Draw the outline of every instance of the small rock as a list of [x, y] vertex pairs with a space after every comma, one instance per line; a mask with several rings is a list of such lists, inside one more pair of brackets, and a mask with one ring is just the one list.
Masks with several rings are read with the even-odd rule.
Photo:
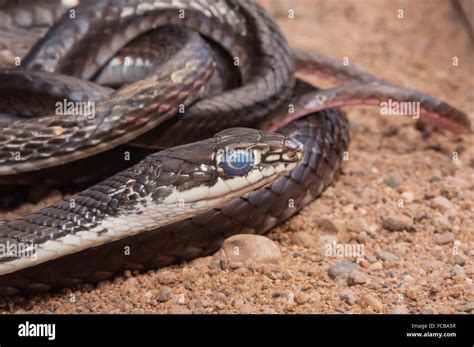
[[364, 219], [360, 218], [354, 218], [356, 219], [351, 219], [346, 222], [346, 226], [348, 231], [358, 233], [366, 232], [368, 228], [367, 224]]
[[405, 296], [412, 300], [417, 301], [419, 296], [419, 288], [415, 286], [408, 286], [405, 290]]
[[160, 271], [158, 275], [158, 280], [161, 284], [168, 285], [176, 283], [177, 279], [177, 275], [171, 271], [166, 269], [164, 269]]
[[296, 252], [293, 252], [293, 258], [300, 258], [304, 257], [304, 254], [298, 251], [294, 251]]
[[190, 266], [196, 269], [207, 269], [209, 266], [211, 262], [212, 257], [210, 256], [206, 256], [208, 257], [203, 257], [197, 258], [189, 262], [189, 267]]
[[442, 266], [442, 263], [439, 261], [435, 259], [431, 259], [433, 260], [430, 260], [426, 263], [425, 270], [432, 271], [438, 269]]
[[377, 254], [377, 258], [378, 258], [384, 261], [395, 261], [399, 260], [399, 257], [393, 253], [388, 251], [383, 251]]
[[355, 270], [361, 270], [361, 268], [358, 264], [351, 262], [342, 262], [332, 265], [328, 270], [328, 275], [333, 279], [334, 279], [339, 276], [344, 274], [349, 273]]
[[401, 193], [401, 198], [402, 198], [404, 202], [408, 203], [412, 203], [414, 200], [414, 196], [413, 192], [408, 191]]
[[133, 277], [129, 277], [124, 283], [124, 285], [130, 288], [133, 288], [137, 286], [138, 285], [138, 281], [137, 279]]
[[408, 314], [409, 312], [408, 307], [407, 309], [406, 305], [398, 305], [393, 309], [392, 314]]
[[334, 222], [326, 218], [316, 218], [315, 217], [314, 222], [318, 228], [320, 228], [322, 231], [330, 233], [336, 233], [340, 231], [337, 224], [333, 223]]
[[433, 224], [435, 228], [435, 232], [439, 233], [451, 231], [452, 227], [451, 223], [446, 215], [439, 215], [434, 219]]
[[449, 200], [443, 196], [438, 196], [433, 199], [432, 204], [433, 207], [441, 211], [450, 211], [454, 209], [454, 205], [452, 204], [450, 200]]
[[382, 303], [375, 297], [370, 294], [365, 294], [361, 296], [361, 301], [367, 305], [373, 308], [375, 311], [380, 312], [382, 311], [383, 307]]
[[367, 277], [363, 272], [359, 271], [354, 271], [350, 273], [348, 278], [347, 281], [348, 285], [351, 286], [355, 285], [364, 284], [367, 282]]
[[357, 297], [355, 293], [350, 289], [349, 288], [345, 288], [338, 294], [339, 298], [344, 302], [350, 305], [352, 305], [357, 301]]
[[277, 263], [281, 261], [282, 257], [281, 251], [276, 243], [266, 237], [258, 235], [243, 234], [241, 235], [235, 235], [225, 240], [221, 248], [225, 253], [229, 261], [243, 263], [252, 261], [251, 262], [263, 264], [266, 263]]
[[375, 256], [371, 254], [368, 254], [364, 257], [371, 263], [375, 263], [377, 260], [376, 256]]
[[415, 284], [416, 282], [415, 278], [409, 274], [404, 274], [401, 279], [401, 284], [404, 286], [410, 286]]
[[383, 270], [383, 265], [381, 261], [378, 261], [370, 265], [370, 267], [368, 269], [369, 272], [374, 272], [378, 271]]
[[[440, 176], [432, 175], [430, 178], [430, 182], [438, 182], [442, 181], [442, 178]], [[441, 176], [441, 173], [440, 174]]]
[[377, 235], [377, 229], [378, 229], [376, 224], [371, 224], [368, 229], [367, 232], [372, 238], [375, 238]]
[[199, 307], [206, 308], [210, 306], [210, 302], [208, 300], [204, 299], [198, 299], [195, 304], [195, 306], [199, 308]]
[[441, 245], [447, 244], [453, 242], [454, 242], [455, 239], [453, 234], [451, 233], [445, 233], [441, 234], [438, 234], [433, 236], [433, 239], [436, 244]]
[[417, 222], [419, 222], [424, 219], [428, 217], [428, 215], [426, 211], [425, 210], [421, 210], [423, 211], [418, 212], [415, 217], [414, 220]]
[[384, 182], [389, 186], [394, 189], [398, 188], [400, 185], [402, 181], [402, 178], [400, 174], [396, 172], [393, 172], [391, 173], [385, 177]]
[[457, 310], [463, 312], [469, 312], [474, 311], [474, 301], [472, 301], [467, 303], [456, 307]]
[[395, 214], [391, 213], [387, 217], [383, 218], [383, 227], [388, 230], [391, 231], [397, 231], [408, 230], [413, 226], [413, 222], [412, 218], [402, 214]]
[[413, 127], [403, 127], [398, 131], [398, 136], [403, 140], [404, 145], [415, 146], [422, 140], [420, 131], [419, 131]]
[[308, 233], [304, 231], [299, 231], [301, 232], [296, 232], [291, 235], [291, 240], [293, 244], [304, 247], [309, 248], [314, 246], [315, 245], [315, 241], [313, 237]]
[[171, 299], [172, 295], [171, 289], [168, 287], [165, 286], [159, 289], [156, 300], [161, 303], [169, 301]]
[[463, 257], [458, 255], [459, 256], [455, 256], [450, 262], [453, 264], [457, 264], [461, 266], [464, 266], [466, 262], [464, 258]]
[[465, 275], [465, 271], [463, 267], [457, 264], [456, 263], [453, 267], [452, 272], [454, 275], [459, 276], [463, 276]]
[[368, 269], [369, 268], [371, 264], [368, 260], [364, 259], [359, 259], [358, 262], [358, 264], [364, 268]]

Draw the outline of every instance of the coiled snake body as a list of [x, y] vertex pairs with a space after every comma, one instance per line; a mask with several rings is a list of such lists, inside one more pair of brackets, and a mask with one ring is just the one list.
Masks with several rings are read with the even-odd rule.
[[[22, 218], [0, 224], [0, 245], [4, 251], [10, 247], [18, 253], [3, 253], [0, 259], [0, 293], [8, 295], [44, 291], [85, 282], [97, 283], [127, 269], [141, 271], [213, 253], [226, 237], [239, 233], [264, 233], [296, 213], [320, 194], [336, 177], [349, 142], [347, 118], [334, 107], [355, 104], [374, 104], [386, 98], [420, 102], [423, 119], [459, 132], [469, 129], [469, 122], [463, 113], [431, 97], [395, 86], [352, 68], [341, 68], [321, 55], [296, 51], [297, 64], [300, 69], [317, 70], [352, 84], [321, 91], [294, 79], [293, 54], [274, 20], [255, 2], [223, 0], [157, 1], [112, 0], [108, 1], [83, 1], [70, 12], [66, 12], [29, 51], [19, 69], [0, 69], [0, 112], [9, 113], [0, 118], [0, 183], [29, 182], [71, 169], [77, 161], [100, 156], [126, 142], [146, 148], [171, 148], [148, 156], [140, 162], [67, 199]], [[94, 101], [96, 110], [69, 115], [54, 113], [56, 101]], [[21, 23], [15, 15], [16, 1], [10, 1], [0, 11], [10, 26], [22, 34]], [[116, 87], [126, 79], [129, 83], [115, 90], [86, 80]], [[15, 38], [15, 30], [0, 31]]]

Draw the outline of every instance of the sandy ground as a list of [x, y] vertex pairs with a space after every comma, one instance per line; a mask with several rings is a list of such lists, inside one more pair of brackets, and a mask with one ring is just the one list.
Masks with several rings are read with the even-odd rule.
[[[282, 253], [270, 264], [222, 262], [222, 251], [215, 256], [138, 275], [127, 273], [111, 282], [103, 282], [96, 289], [91, 286], [27, 299], [18, 297], [0, 300], [0, 312], [34, 313], [332, 313], [468, 313], [474, 310], [473, 282], [474, 230], [474, 175], [473, 139], [471, 135], [456, 136], [447, 132], [433, 132], [424, 138], [410, 119], [398, 117], [380, 117], [378, 109], [352, 108], [347, 110], [352, 126], [352, 143], [342, 176], [321, 197], [288, 222], [272, 231], [268, 236]], [[467, 112], [474, 121], [474, 64], [473, 45], [448, 1], [368, 0], [363, 1], [267, 0], [265, 4], [278, 19], [292, 46], [320, 51], [364, 68], [390, 81], [431, 94]], [[327, 245], [346, 246], [363, 252], [360, 258], [334, 252], [329, 254]], [[18, 215], [38, 206], [25, 205], [14, 213]], [[294, 10], [295, 19], [288, 19], [288, 9]], [[53, 193], [44, 203], [59, 196]], [[406, 231], [389, 231], [400, 226]]]

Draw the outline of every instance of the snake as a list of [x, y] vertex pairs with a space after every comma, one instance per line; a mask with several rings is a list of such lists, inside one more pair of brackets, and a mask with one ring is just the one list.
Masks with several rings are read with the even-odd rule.
[[[339, 175], [350, 138], [348, 119], [338, 107], [350, 105], [377, 105], [382, 100], [408, 101], [420, 103], [422, 120], [457, 133], [470, 131], [469, 119], [462, 111], [423, 93], [396, 86], [354, 67], [344, 67], [322, 54], [290, 48], [276, 21], [255, 1], [223, 0], [124, 0], [84, 1], [66, 12], [59, 10], [55, 1], [44, 1], [44, 8], [33, 2], [4, 1], [0, 9], [3, 19], [0, 34], [20, 43], [26, 53], [19, 67], [0, 68], [0, 183], [19, 184], [70, 179], [84, 169], [99, 182], [72, 196], [18, 219], [0, 222], [0, 295], [22, 295], [104, 281], [126, 270], [144, 271], [211, 254], [217, 250], [225, 239], [238, 233], [263, 234], [297, 213], [321, 194]], [[339, 83], [336, 87], [322, 90], [294, 77], [295, 67], [300, 71], [319, 73]], [[54, 113], [55, 101], [94, 102], [95, 110], [85, 110], [73, 115]], [[121, 153], [124, 145], [144, 152], [124, 169], [122, 160], [109, 160], [115, 151]]]

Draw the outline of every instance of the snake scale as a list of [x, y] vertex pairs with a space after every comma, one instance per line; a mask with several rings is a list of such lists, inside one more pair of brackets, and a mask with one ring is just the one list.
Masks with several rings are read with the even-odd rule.
[[[19, 54], [26, 54], [18, 67], [0, 69], [0, 183], [7, 185], [41, 182], [72, 182], [74, 176], [100, 181], [67, 199], [16, 220], [0, 222], [0, 295], [26, 294], [73, 286], [85, 282], [98, 283], [126, 270], [143, 271], [210, 254], [217, 250], [225, 238], [238, 233], [263, 234], [299, 211], [318, 196], [339, 174], [343, 155], [349, 144], [349, 127], [347, 118], [337, 107], [360, 104], [377, 105], [381, 100], [414, 101], [420, 103], [422, 119], [455, 132], [469, 131], [470, 125], [464, 113], [427, 95], [395, 86], [355, 68], [345, 67], [322, 55], [291, 49], [273, 18], [255, 1], [221, 0], [125, 0], [83, 1], [72, 9], [61, 9], [55, 0], [41, 2], [9, 0], [0, 2], [0, 35], [8, 42], [16, 44], [17, 53], [7, 44], [0, 48], [9, 63]], [[323, 74], [342, 83], [334, 88], [322, 90], [294, 78], [295, 60], [298, 70]], [[59, 114], [54, 110], [57, 100], [92, 102], [96, 108], [70, 114]], [[124, 145], [134, 149], [134, 161], [126, 164], [112, 155], [123, 152]], [[4, 253], [9, 246], [18, 252]]]

